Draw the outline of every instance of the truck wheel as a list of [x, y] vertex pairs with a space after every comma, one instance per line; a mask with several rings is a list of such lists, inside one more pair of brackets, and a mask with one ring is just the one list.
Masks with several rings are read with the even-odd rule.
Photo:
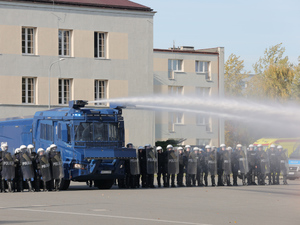
[[108, 179], [110, 180], [94, 180], [94, 186], [100, 189], [109, 189], [113, 186], [114, 182], [113, 178], [112, 180]]
[[67, 180], [63, 178], [61, 181], [60, 186], [60, 190], [67, 190], [68, 189], [70, 184], [70, 180]]

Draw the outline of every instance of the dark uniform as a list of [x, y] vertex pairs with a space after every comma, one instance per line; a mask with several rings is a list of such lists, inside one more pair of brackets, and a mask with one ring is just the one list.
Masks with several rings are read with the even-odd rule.
[[258, 147], [257, 155], [258, 165], [258, 183], [259, 185], [263, 185], [267, 184], [265, 182], [266, 174], [268, 173], [265, 169], [263, 162], [267, 160], [268, 156], [266, 152], [262, 150], [262, 147]]
[[0, 151], [0, 192], [4, 192], [3, 188], [2, 187], [2, 151]]
[[165, 170], [165, 156], [163, 152], [161, 147], [157, 147], [158, 164], [157, 182], [159, 188], [160, 186], [161, 188], [161, 179], [164, 178], [165, 174], [164, 176]]
[[15, 168], [15, 173], [14, 186], [14, 190], [18, 192], [22, 192], [23, 190], [23, 180], [21, 167], [20, 160], [20, 154], [19, 150], [16, 150], [14, 155], [13, 158], [14, 156]]
[[249, 171], [247, 175], [247, 181], [248, 185], [256, 185], [255, 180], [255, 176], [257, 172], [257, 153], [254, 149], [253, 145], [250, 145], [249, 147], [249, 151], [247, 153], [248, 159]]
[[177, 150], [179, 151], [179, 173], [177, 175], [177, 186], [181, 187], [185, 187], [185, 185], [183, 183], [184, 167], [184, 159], [183, 154], [184, 154], [182, 150], [183, 150], [182, 148]]
[[[203, 179], [203, 175], [205, 164], [205, 153], [201, 148], [198, 154], [197, 171], [197, 175], [196, 180], [197, 178], [197, 184], [199, 187], [203, 187], [204, 186]], [[207, 184], [207, 181], [206, 182]]]
[[220, 146], [220, 150], [221, 151], [217, 152], [217, 168], [218, 180], [218, 184], [216, 185], [220, 186], [224, 186], [223, 175], [224, 171], [223, 166], [223, 154], [225, 150], [226, 146], [224, 145], [222, 145]]
[[270, 167], [269, 180], [269, 184], [274, 184], [272, 185], [279, 184], [279, 180], [280, 168], [279, 160], [277, 150], [276, 152], [275, 147], [271, 146], [271, 148], [267, 151], [270, 162]]
[[141, 180], [141, 185], [144, 189], [147, 185], [147, 166], [146, 153], [146, 149], [144, 148], [140, 149], [139, 147], [138, 157], [139, 157], [140, 170]]
[[235, 149], [231, 155], [232, 156], [231, 161], [232, 165], [230, 166], [232, 166], [233, 180], [233, 186], [238, 186], [237, 181], [239, 166], [239, 162], [238, 151]]

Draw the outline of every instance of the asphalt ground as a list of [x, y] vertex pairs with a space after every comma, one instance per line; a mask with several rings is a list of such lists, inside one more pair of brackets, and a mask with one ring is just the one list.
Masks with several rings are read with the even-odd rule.
[[0, 224], [65, 224], [106, 224], [144, 225], [187, 224], [193, 225], [214, 224], [243, 224], [300, 225], [300, 180], [290, 181], [288, 185], [221, 187], [161, 188], [149, 189], [119, 189], [115, 187], [109, 190], [102, 190], [87, 187], [84, 183], [72, 183], [68, 191], [52, 192], [46, 192], [0, 193]]

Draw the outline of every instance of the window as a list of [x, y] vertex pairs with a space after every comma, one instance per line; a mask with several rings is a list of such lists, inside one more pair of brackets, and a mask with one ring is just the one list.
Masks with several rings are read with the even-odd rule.
[[40, 138], [46, 140], [53, 141], [53, 126], [49, 124], [45, 124], [41, 123], [40, 126]]
[[177, 124], [183, 124], [183, 113], [179, 112], [169, 112], [169, 121], [168, 126], [169, 132], [174, 132], [174, 125]]
[[58, 36], [59, 48], [58, 50], [59, 56], [71, 56], [70, 50], [71, 48], [71, 31], [69, 30], [59, 30]]
[[175, 79], [174, 75], [174, 71], [176, 72], [180, 72], [184, 70], [182, 68], [183, 60], [168, 60], [168, 75], [169, 79]]
[[29, 104], [34, 104], [35, 102], [35, 78], [27, 78], [23, 77], [22, 80], [22, 103]]
[[199, 146], [203, 146], [210, 145], [211, 141], [210, 139], [197, 139], [197, 145]]
[[59, 92], [58, 94], [59, 100], [59, 104], [68, 104], [69, 100], [70, 102], [71, 90], [71, 79], [59, 79], [59, 85], [58, 83], [59, 88]]
[[[94, 91], [95, 96], [94, 100], [96, 101], [100, 100], [107, 99], [107, 83], [109, 83], [105, 80], [95, 80], [95, 93]], [[107, 105], [107, 103], [95, 103], [95, 105]]]
[[106, 58], [106, 33], [94, 32], [94, 57], [97, 58]]
[[210, 92], [211, 88], [209, 87], [196, 87], [196, 95], [200, 97], [206, 97], [210, 96]]
[[182, 95], [183, 93], [183, 86], [168, 86], [168, 93], [171, 95]]
[[22, 27], [22, 54], [27, 54], [31, 55], [35, 54], [35, 28], [30, 28]]
[[206, 132], [212, 132], [211, 119], [211, 117], [207, 115], [197, 114], [196, 119], [197, 126], [198, 125], [204, 125], [206, 128]]
[[200, 73], [205, 74], [207, 80], [210, 80], [211, 79], [210, 74], [209, 65], [210, 67], [210, 62], [204, 61], [195, 61], [195, 71], [196, 73]]

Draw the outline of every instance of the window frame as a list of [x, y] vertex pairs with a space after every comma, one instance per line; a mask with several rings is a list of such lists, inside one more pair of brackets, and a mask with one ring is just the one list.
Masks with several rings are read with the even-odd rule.
[[[205, 75], [205, 79], [207, 80], [211, 80], [211, 63], [212, 62], [208, 61], [195, 60], [195, 72], [196, 74]], [[203, 64], [201, 69], [201, 63]], [[207, 66], [204, 65], [208, 64], [207, 65]], [[205, 70], [206, 69], [208, 70]]]
[[168, 88], [168, 94], [171, 95], [183, 95], [184, 87], [182, 86], [177, 86], [169, 85]]
[[[72, 57], [72, 30], [64, 29], [59, 29], [58, 32], [58, 55], [61, 57]], [[69, 54], [65, 54], [65, 36], [64, 34], [65, 32], [69, 32], [68, 38], [69, 38], [68, 44], [66, 46], [68, 46], [68, 50], [67, 48]], [[62, 32], [61, 39], [60, 41], [60, 32]], [[61, 50], [61, 54], [60, 52]]]
[[[107, 32], [99, 32], [95, 31], [94, 34], [94, 58], [99, 59], [107, 59]], [[100, 37], [99, 39], [100, 34], [103, 35], [103, 50], [101, 51], [103, 55], [104, 56], [99, 56], [100, 51], [99, 46], [100, 48], [99, 41]], [[97, 37], [96, 35], [97, 33]]]
[[[21, 46], [22, 50], [22, 55], [36, 55], [36, 27], [22, 27], [21, 34], [21, 42], [22, 42]], [[31, 30], [32, 28], [32, 41], [31, 39], [32, 47], [32, 53], [28, 53], [28, 48], [29, 50], [28, 43], [29, 43], [28, 36], [28, 30]], [[23, 28], [25, 31], [25, 35], [24, 33], [25, 39], [26, 40], [23, 40]], [[25, 44], [25, 46], [23, 46], [23, 41]], [[23, 47], [25, 51], [24, 53], [23, 51]]]
[[[103, 80], [95, 79], [94, 82], [94, 99], [95, 101], [100, 100], [108, 99], [108, 80]], [[99, 98], [100, 91], [99, 93], [100, 82], [104, 82], [103, 90], [104, 89], [102, 92], [104, 94], [104, 98]], [[107, 103], [94, 103], [94, 105], [99, 106], [106, 106], [109, 104]]]
[[[202, 146], [211, 145], [211, 139], [207, 138], [198, 138], [200, 139], [196, 139], [197, 146]], [[205, 142], [206, 141], [208, 142]]]
[[[72, 100], [72, 79], [68, 78], [59, 78], [58, 81], [58, 104], [61, 105], [67, 105], [70, 103], [68, 102]], [[68, 87], [69, 91], [66, 92], [65, 89], [65, 81], [69, 81]], [[68, 93], [68, 95], [66, 98], [65, 93]], [[61, 91], [61, 96], [60, 98], [60, 93]], [[60, 86], [61, 86], [61, 90], [60, 91]], [[60, 102], [61, 100], [61, 104]], [[61, 81], [61, 84], [60, 83]], [[67, 103], [64, 103], [65, 102]]]
[[[32, 104], [32, 105], [36, 103], [36, 77], [22, 77], [22, 104]], [[33, 89], [30, 91], [33, 92], [32, 97], [33, 101], [31, 102], [27, 101], [29, 100], [29, 90], [28, 86], [29, 82], [29, 79], [32, 79], [33, 80], [33, 84], [32, 85]], [[23, 79], [25, 79], [25, 90], [23, 90]], [[23, 91], [25, 91], [25, 96], [23, 96]], [[25, 98], [25, 102], [23, 102], [23, 97]]]

